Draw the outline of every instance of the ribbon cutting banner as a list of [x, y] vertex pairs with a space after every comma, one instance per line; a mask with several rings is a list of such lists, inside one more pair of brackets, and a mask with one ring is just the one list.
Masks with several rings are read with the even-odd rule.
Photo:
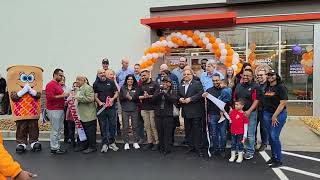
[[79, 137], [80, 141], [86, 141], [87, 139], [84, 129], [80, 121], [80, 120], [77, 107], [78, 102], [77, 101], [74, 97], [71, 97], [68, 101], [68, 105], [70, 109], [70, 111], [75, 123]]

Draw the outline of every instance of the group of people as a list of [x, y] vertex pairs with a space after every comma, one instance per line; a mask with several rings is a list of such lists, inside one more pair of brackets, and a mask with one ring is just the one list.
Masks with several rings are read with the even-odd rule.
[[[72, 88], [66, 88], [63, 69], [56, 69], [53, 73], [53, 79], [45, 87], [47, 116], [51, 124], [50, 145], [52, 154], [63, 154], [67, 151], [62, 149], [59, 140], [61, 131], [64, 125], [65, 142], [74, 144], [74, 151], [81, 151], [86, 154], [97, 151], [96, 139], [97, 121], [99, 124], [102, 142], [100, 152], [105, 153], [109, 150], [118, 151], [119, 147], [115, 143], [117, 134], [121, 134], [124, 142], [124, 150], [129, 150], [131, 141], [133, 149], [139, 149], [142, 144], [144, 150], [159, 151], [165, 155], [173, 151], [174, 135], [176, 127], [180, 126], [180, 118], [183, 118], [185, 130], [185, 139], [183, 143], [188, 147], [187, 152], [195, 152], [202, 158], [205, 154], [205, 146], [208, 145], [208, 154], [219, 155], [226, 158], [226, 145], [229, 134], [231, 138], [231, 156], [229, 161], [241, 163], [243, 158], [248, 160], [253, 158], [255, 151], [262, 151], [270, 144], [273, 157], [267, 163], [272, 167], [281, 166], [281, 145], [279, 137], [287, 116], [286, 108], [287, 96], [287, 91], [278, 73], [273, 69], [259, 69], [256, 75], [249, 64], [244, 63], [240, 73], [236, 74], [232, 68], [228, 68], [225, 74], [217, 69], [217, 61], [202, 59], [201, 64], [202, 70], [196, 74], [188, 64], [186, 57], [180, 57], [178, 67], [171, 71], [165, 63], [160, 66], [160, 72], [155, 80], [152, 80], [150, 71], [146, 69], [141, 70], [139, 64], [134, 64], [134, 69], [129, 68], [129, 59], [122, 59], [122, 69], [116, 73], [109, 68], [109, 60], [103, 59], [102, 68], [98, 69], [96, 81], [91, 85], [84, 75], [77, 76]], [[257, 148], [257, 127], [260, 122], [261, 145]], [[132, 127], [132, 136], [129, 136], [130, 123]], [[78, 135], [75, 139], [75, 130], [77, 130]], [[119, 124], [123, 124], [121, 130]]]

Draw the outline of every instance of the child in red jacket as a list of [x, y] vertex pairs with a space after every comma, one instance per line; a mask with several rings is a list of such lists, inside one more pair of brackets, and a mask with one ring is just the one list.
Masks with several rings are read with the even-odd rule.
[[243, 109], [244, 105], [244, 100], [240, 99], [236, 101], [235, 102], [235, 109], [234, 109], [230, 112], [231, 134], [232, 143], [231, 148], [231, 157], [228, 162], [234, 162], [236, 158], [236, 150], [238, 150], [238, 157], [236, 161], [237, 163], [241, 163], [243, 160], [243, 153], [244, 145], [243, 147], [244, 142], [247, 137], [247, 133], [249, 120], [245, 115], [242, 109]]

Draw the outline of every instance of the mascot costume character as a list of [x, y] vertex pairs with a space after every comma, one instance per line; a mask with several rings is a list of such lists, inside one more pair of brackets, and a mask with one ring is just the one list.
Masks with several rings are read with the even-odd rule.
[[43, 79], [42, 74], [43, 70], [39, 67], [33, 66], [17, 65], [19, 66], [12, 66], [7, 69], [8, 90], [10, 95], [10, 103], [12, 110], [13, 119], [16, 123], [17, 130], [16, 131], [16, 140], [17, 144], [16, 151], [17, 153], [21, 153], [25, 152], [28, 142], [28, 138], [29, 136], [29, 141], [32, 151], [41, 151], [41, 145], [38, 140], [39, 136], [39, 130], [38, 121], [40, 117], [41, 106], [40, 101], [43, 84]]

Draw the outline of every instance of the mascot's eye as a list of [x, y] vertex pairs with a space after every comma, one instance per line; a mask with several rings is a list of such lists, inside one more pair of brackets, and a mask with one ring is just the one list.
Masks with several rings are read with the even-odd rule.
[[20, 81], [24, 83], [28, 82], [28, 75], [24, 74], [21, 74], [20, 77]]
[[34, 75], [33, 74], [29, 74], [27, 78], [29, 83], [32, 83], [34, 80]]

